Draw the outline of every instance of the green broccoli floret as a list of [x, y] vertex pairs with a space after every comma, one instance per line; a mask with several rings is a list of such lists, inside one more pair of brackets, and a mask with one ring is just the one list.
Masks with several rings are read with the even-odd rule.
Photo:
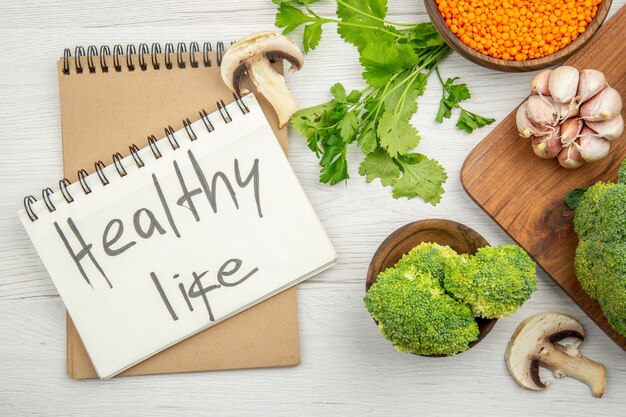
[[606, 190], [600, 202], [602, 209], [599, 215], [598, 226], [599, 230], [594, 230], [594, 236], [600, 237], [608, 241], [615, 242], [626, 242], [626, 186], [622, 184], [614, 184], [614, 186]]
[[612, 244], [606, 246], [605, 251], [601, 256], [602, 262], [594, 265], [595, 269], [599, 275], [598, 286], [596, 293], [599, 304], [612, 327], [618, 333], [626, 336], [626, 243]]
[[469, 349], [469, 343], [477, 339], [479, 330], [469, 308], [444, 293], [434, 277], [422, 272], [415, 272], [415, 268], [401, 266], [388, 269], [379, 275], [376, 282], [369, 290], [364, 299], [367, 310], [378, 323], [381, 334], [390, 341], [398, 351], [427, 355], [441, 354], [452, 355]]
[[605, 251], [606, 245], [604, 242], [596, 239], [585, 239], [580, 241], [576, 250], [575, 261], [575, 268], [577, 277], [584, 291], [591, 297], [597, 299], [598, 273], [599, 265], [597, 260], [602, 258]]
[[574, 212], [574, 227], [580, 239], [576, 252], [575, 263], [576, 276], [587, 294], [598, 301], [607, 319], [616, 332], [626, 337], [626, 158], [622, 163], [616, 184], [599, 182], [590, 187], [583, 195]]
[[422, 290], [429, 292], [433, 295], [439, 295], [444, 293], [443, 287], [440, 283], [438, 279], [434, 278], [430, 273], [421, 269], [417, 266], [409, 263], [402, 263], [398, 262], [394, 268], [389, 268], [378, 277], [389, 275], [392, 276], [401, 276], [408, 280], [413, 282], [413, 285]]
[[596, 230], [599, 230], [598, 225], [601, 208], [599, 203], [607, 189], [612, 188], [615, 184], [599, 182], [587, 189], [581, 198], [576, 209], [575, 213], [577, 213], [574, 218], [574, 229], [581, 240]]
[[421, 243], [403, 256], [396, 266], [400, 266], [410, 264], [420, 272], [428, 273], [438, 280], [441, 286], [443, 285], [444, 277], [444, 267], [449, 260], [459, 256], [454, 250], [448, 246], [442, 246], [435, 243]]
[[523, 303], [529, 299], [536, 287], [536, 265], [523, 249], [515, 245], [505, 245], [497, 247], [481, 247], [474, 256], [462, 255], [451, 261], [446, 268], [444, 284], [445, 290], [457, 299], [470, 305], [474, 315], [485, 318], [502, 318], [513, 314]]

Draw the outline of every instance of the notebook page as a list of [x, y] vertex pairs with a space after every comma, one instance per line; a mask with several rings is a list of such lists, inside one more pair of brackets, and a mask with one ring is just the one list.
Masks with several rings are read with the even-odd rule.
[[199, 139], [190, 142], [183, 130], [175, 133], [180, 149], [173, 150], [166, 138], [156, 143], [162, 157], [156, 160], [149, 147], [140, 151], [139, 156], [146, 165], [140, 169], [130, 156], [122, 161], [129, 174], [121, 178], [112, 165], [104, 169], [109, 185], [103, 185], [95, 173], [86, 179], [92, 193], [83, 196], [78, 183], [68, 188], [77, 197], [75, 203], [65, 204], [59, 192], [51, 197], [57, 209], [50, 214], [41, 200], [32, 206], [39, 219], [32, 223], [23, 210], [19, 215], [64, 301], [100, 377], [110, 377], [157, 352], [218, 322], [333, 264], [336, 257], [334, 250], [296, 178], [255, 98], [251, 95], [243, 98], [251, 112], [243, 116], [235, 103], [227, 107], [234, 120], [226, 125], [217, 112], [209, 116], [216, 129], [210, 134], [199, 121], [191, 125]]

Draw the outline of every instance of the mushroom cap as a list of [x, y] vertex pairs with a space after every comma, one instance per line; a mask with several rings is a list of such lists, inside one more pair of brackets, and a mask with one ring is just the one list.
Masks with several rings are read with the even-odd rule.
[[247, 66], [253, 64], [255, 60], [264, 59], [285, 59], [290, 62], [291, 66], [290, 72], [297, 71], [301, 68], [304, 62], [304, 57], [301, 51], [295, 43], [285, 36], [272, 31], [260, 31], [247, 36], [241, 39], [229, 47], [223, 57], [221, 67], [221, 74], [227, 86], [235, 92], [240, 93], [240, 82], [242, 77], [247, 70]]
[[515, 380], [524, 387], [533, 390], [543, 390], [547, 387], [539, 378], [539, 356], [546, 345], [555, 343], [568, 337], [573, 337], [583, 340], [586, 335], [582, 326], [574, 317], [562, 313], [554, 312], [536, 314], [522, 321], [512, 336], [506, 350], [505, 356], [508, 369]]

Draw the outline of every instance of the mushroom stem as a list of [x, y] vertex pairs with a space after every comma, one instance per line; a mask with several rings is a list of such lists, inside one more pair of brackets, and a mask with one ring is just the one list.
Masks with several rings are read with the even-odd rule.
[[[578, 348], [580, 344], [585, 338], [584, 327], [573, 317], [559, 312], [547, 312], [531, 316], [522, 321], [512, 336], [505, 354], [508, 369], [515, 380], [525, 388], [538, 391], [546, 389], [547, 385], [542, 382], [539, 375], [539, 367], [541, 366], [552, 370], [557, 378], [565, 376], [570, 376], [588, 385], [591, 389], [593, 395], [600, 398], [603, 394], [606, 381], [606, 371], [603, 365], [580, 355]], [[562, 346], [557, 342], [569, 337], [578, 339], [577, 344]]]
[[599, 363], [582, 356], [573, 356], [566, 353], [566, 348], [557, 344], [545, 343], [536, 358], [542, 365], [554, 372], [561, 372], [586, 384], [591, 388], [593, 396], [601, 398], [604, 392], [606, 373], [605, 367]]
[[286, 125], [290, 118], [298, 109], [298, 104], [287, 87], [283, 76], [275, 71], [267, 59], [260, 59], [248, 64], [247, 71], [253, 82], [257, 87], [258, 91], [267, 99], [274, 108], [278, 116], [279, 122], [279, 127]]

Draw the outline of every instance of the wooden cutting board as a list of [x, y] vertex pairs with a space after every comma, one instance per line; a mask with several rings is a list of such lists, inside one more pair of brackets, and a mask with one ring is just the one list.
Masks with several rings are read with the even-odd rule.
[[[478, 144], [465, 161], [461, 174], [461, 181], [467, 192], [505, 231], [533, 256], [538, 263], [617, 344], [626, 350], [626, 339], [613, 331], [603, 314], [598, 304], [584, 293], [576, 278], [573, 263], [578, 239], [572, 226], [573, 213], [564, 203], [564, 198], [571, 189], [586, 187], [600, 180], [616, 181], [619, 164], [626, 156], [626, 138], [622, 137], [612, 143], [610, 156], [599, 162], [586, 165], [576, 170], [569, 170], [561, 167], [556, 160], [546, 160], [535, 156], [529, 140], [520, 137], [516, 128], [514, 111], [505, 119], [482, 141]], [[620, 92], [622, 98], [626, 98], [626, 6], [623, 6], [596, 34], [581, 50], [565, 63], [580, 69], [594, 68], [604, 72], [609, 84]]]

